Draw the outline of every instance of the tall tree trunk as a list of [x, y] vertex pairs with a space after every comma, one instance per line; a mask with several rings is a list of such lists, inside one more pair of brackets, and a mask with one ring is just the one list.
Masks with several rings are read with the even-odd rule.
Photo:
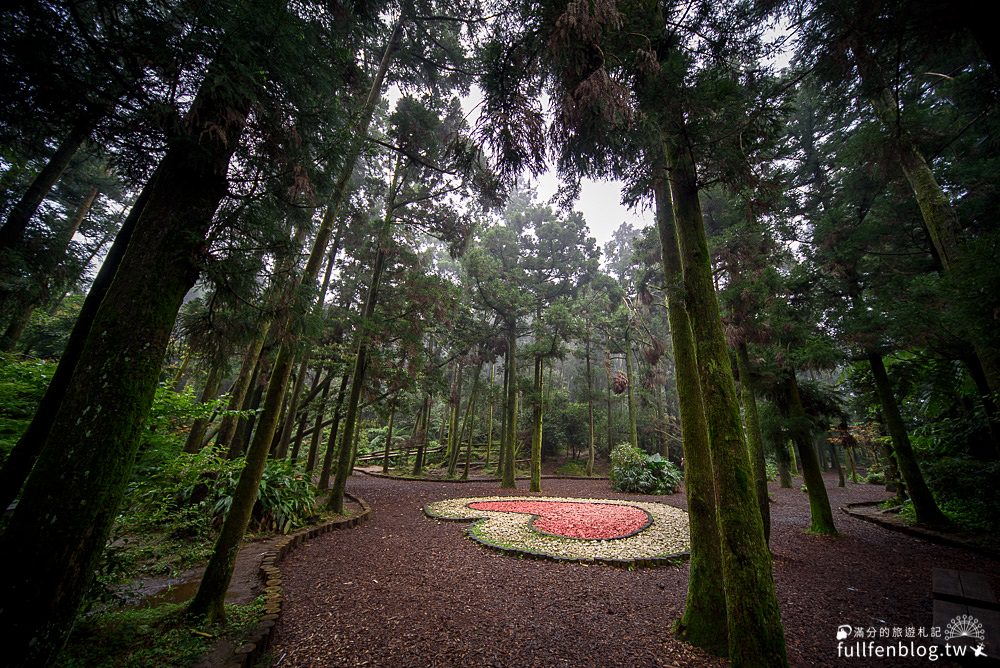
[[115, 239], [90, 288], [75, 322], [56, 369], [30, 423], [11, 451], [0, 473], [0, 509], [6, 509], [19, 493], [51, 431], [53, 421], [64, 398], [73, 372], [79, 360], [99, 307], [104, 299], [120, 265], [136, 228], [139, 218], [147, 203], [159, 172], [159, 167], [133, 205]]
[[517, 341], [516, 324], [508, 324], [507, 333], [507, 354], [505, 364], [505, 384], [506, 388], [505, 405], [505, 428], [502, 445], [501, 458], [502, 469], [501, 474], [501, 488], [516, 489], [515, 472], [516, 404], [517, 387], [516, 376], [516, 347]]
[[[201, 405], [216, 400], [225, 372], [226, 355], [220, 348], [213, 357], [210, 369], [200, 399]], [[211, 418], [204, 418], [198, 418], [193, 422], [184, 446], [183, 451], [191, 454], [199, 452], [205, 444], [205, 436]]]
[[793, 472], [792, 463], [792, 459], [788, 449], [787, 444], [784, 439], [779, 439], [774, 444], [779, 474], [779, 486], [782, 488], [792, 488], [792, 478]]
[[[874, 58], [864, 43], [856, 36], [851, 47], [864, 86], [867, 90], [872, 107], [895, 141], [897, 160], [918, 204], [926, 231], [945, 275], [958, 277], [965, 270], [960, 238], [961, 234], [958, 217], [947, 194], [942, 189], [908, 129], [902, 125], [896, 100], [883, 81]], [[980, 362], [992, 393], [1000, 393], [1000, 351], [994, 341], [984, 341], [971, 330], [966, 333]]]
[[[72, 240], [96, 200], [99, 192], [96, 186], [90, 189], [65, 227], [56, 236], [42, 263], [42, 269], [33, 277], [36, 287], [27, 300], [21, 299], [19, 308], [0, 339], [0, 351], [11, 352], [16, 346], [34, 311], [45, 298], [47, 286], [54, 271], [65, 261]], [[0, 299], [0, 314], [13, 309], [13, 305], [19, 301], [14, 295], [3, 295]]]
[[711, 263], [698, 193], [698, 179], [681, 109], [675, 103], [670, 120], [664, 127], [665, 149], [674, 217], [682, 260], [688, 312], [696, 344], [702, 396], [707, 422], [717, 494], [722, 553], [723, 581], [726, 593], [729, 657], [734, 666], [753, 665], [787, 666], [787, 661], [782, 624], [774, 586], [770, 553], [764, 538], [762, 519], [757, 505], [751, 464], [744, 437], [734, 381], [713, 280]]
[[529, 492], [541, 492], [541, 470], [543, 410], [544, 367], [543, 358], [537, 353], [534, 357], [534, 395], [532, 405], [532, 421], [531, 470]]
[[395, 196], [402, 177], [402, 159], [398, 157], [393, 175], [385, 200], [385, 212], [376, 241], [377, 250], [367, 294], [356, 336], [356, 349], [355, 362], [344, 425], [344, 434], [334, 484], [328, 503], [329, 508], [339, 514], [343, 514], [344, 504], [344, 494], [352, 456], [352, 443], [357, 423], [361, 392], [364, 385], [369, 353], [370, 327], [378, 301], [380, 286], [385, 267], [388, 246], [391, 241], [391, 226], [395, 213]]
[[765, 539], [769, 544], [770, 532], [770, 522], [769, 499], [764, 448], [757, 405], [749, 369], [749, 357], [747, 348], [745, 343], [741, 342], [737, 347], [737, 360], [747, 439], [750, 455], [754, 468], [758, 503], [763, 521]]
[[309, 351], [301, 353], [301, 358], [292, 388], [285, 419], [277, 446], [274, 453], [275, 458], [282, 459], [286, 456], [291, 439], [292, 428], [297, 418], [301, 396], [305, 381], [305, 377], [308, 373]]
[[0, 230], [0, 253], [19, 246], [23, 242], [25, 233], [32, 218], [45, 198], [68, 166], [72, 158], [90, 135], [98, 121], [109, 110], [105, 104], [88, 110], [74, 125], [64, 138], [48, 161], [13, 207]]
[[882, 359], [878, 354], [870, 353], [868, 357], [882, 410], [891, 438], [897, 466], [908, 493], [912, 500], [917, 521], [923, 524], [942, 526], [950, 523], [937, 504], [925, 481], [909, 440], [907, 431], [894, 396], [889, 378]]
[[838, 487], [842, 488], [846, 486], [845, 474], [841, 464], [839, 454], [834, 443], [832, 442], [828, 444], [830, 456], [834, 468], [838, 474]]
[[455, 363], [455, 373], [452, 385], [452, 391], [449, 398], [448, 429], [446, 457], [448, 477], [452, 479], [455, 475], [461, 443], [458, 432], [459, 426], [459, 416], [461, 404], [462, 374], [462, 367], [461, 363]]
[[794, 370], [788, 370], [785, 374], [784, 384], [785, 402], [787, 417], [791, 424], [791, 437], [796, 446], [801, 464], [803, 480], [806, 486], [809, 498], [811, 520], [810, 531], [821, 534], [837, 534], [828, 497], [816, 451], [809, 435], [810, 427], [802, 402]]
[[473, 438], [474, 434], [473, 419], [475, 405], [478, 398], [478, 391], [480, 384], [480, 376], [482, 372], [483, 362], [480, 361], [476, 367], [473, 379], [473, 385], [467, 407], [460, 434], [459, 445], [463, 441], [467, 431], [469, 434], [469, 439], [466, 451], [466, 457], [463, 475], [463, 479], [467, 479], [471, 462], [471, 457]]
[[326, 411], [330, 388], [332, 386], [333, 372], [329, 371], [327, 377], [324, 381], [320, 402], [314, 418], [309, 447], [307, 452], [305, 470], [307, 473], [311, 473], [315, 467], [318, 450], [323, 431], [322, 427]]
[[388, 420], [386, 440], [383, 458], [382, 471], [384, 473], [388, 473], [389, 469], [390, 460], [389, 456], [392, 444], [392, 440], [394, 423], [394, 419], [396, 408], [396, 400], [392, 399], [390, 406], [390, 411]]
[[685, 489], [688, 505], [690, 540], [691, 545], [688, 587], [684, 612], [677, 627], [678, 635], [686, 641], [720, 655], [728, 653], [725, 592], [718, 581], [722, 568], [721, 538], [717, 512], [717, 501], [708, 428], [702, 394], [694, 337], [687, 311], [682, 265], [666, 176], [663, 167], [659, 166], [654, 176], [654, 188], [657, 228], [661, 246], [668, 318], [674, 357], [684, 459]]
[[594, 412], [593, 379], [591, 365], [591, 353], [590, 324], [588, 320], [586, 325], [587, 333], [585, 340], [586, 369], [587, 383], [589, 443], [588, 446], [588, 456], [586, 468], [586, 472], [587, 476], [594, 476], [594, 470], [596, 449], [595, 444], [595, 425]]
[[336, 442], [342, 417], [342, 408], [348, 383], [350, 379], [350, 375], [345, 373], [342, 377], [340, 386], [335, 404], [334, 416], [331, 428], [320, 476], [318, 487], [321, 491], [326, 491], [329, 487], [329, 483], [332, 472], [332, 465], [336, 449]]
[[634, 380], [632, 347], [629, 332], [626, 330], [625, 343], [625, 361], [627, 381], [627, 402], [629, 425], [629, 434], [630, 442], [633, 447], [638, 448], [637, 414], [637, 410], [634, 393]]
[[422, 474], [424, 463], [424, 456], [427, 443], [431, 405], [431, 397], [430, 393], [426, 393], [418, 421], [417, 438], [417, 448], [414, 461], [413, 475], [418, 476]]
[[495, 363], [491, 362], [490, 371], [490, 385], [488, 397], [488, 411], [487, 426], [486, 451], [484, 467], [488, 467], [490, 462], [493, 428], [493, 400], [495, 372]]
[[[246, 81], [246, 72], [256, 72], [267, 56], [269, 36], [258, 31], [267, 21], [243, 21], [237, 34], [230, 33], [193, 102], [183, 134], [171, 138], [132, 238], [121, 264], [96, 312], [77, 365], [13, 517], [0, 540], [8, 567], [19, 576], [0, 583], [0, 600], [20, 602], [0, 609], [0, 624], [8, 638], [4, 651], [8, 665], [44, 665], [51, 662], [65, 640], [111, 529], [140, 444], [139, 433], [152, 402], [169, 337], [184, 296], [195, 283], [209, 225], [226, 191], [228, 166], [263, 81]], [[254, 13], [284, 13], [281, 3], [252, 3]]]
[[[327, 398], [329, 387], [332, 380], [332, 374], [327, 374], [323, 382], [322, 388], [320, 386], [320, 380], [321, 368], [317, 367], [314, 371], [313, 378], [310, 386], [309, 395], [314, 397], [316, 392], [320, 392], [320, 400], [316, 410], [317, 415], [322, 416], [324, 405]], [[293, 463], [297, 462], [301, 451], [301, 447], [309, 420], [309, 414], [308, 405], [302, 406], [299, 423], [289, 456], [289, 460]], [[322, 417], [320, 417], [320, 422], [322, 422]]]

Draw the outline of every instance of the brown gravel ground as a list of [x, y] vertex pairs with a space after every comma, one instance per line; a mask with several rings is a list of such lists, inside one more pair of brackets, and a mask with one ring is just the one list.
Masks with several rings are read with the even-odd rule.
[[[355, 475], [347, 488], [373, 505], [373, 519], [355, 530], [327, 534], [304, 544], [283, 561], [284, 605], [272, 654], [276, 666], [499, 666], [623, 666], [718, 666], [726, 663], [674, 639], [668, 629], [683, 609], [688, 566], [630, 570], [513, 558], [486, 549], [463, 537], [465, 524], [433, 521], [422, 515], [423, 504], [444, 498], [499, 494], [496, 483], [449, 484], [391, 480]], [[957, 549], [929, 543], [835, 512], [840, 538], [807, 535], [808, 497], [798, 489], [781, 489], [772, 483], [772, 549], [790, 662], [794, 666], [940, 665], [921, 660], [893, 662], [838, 658], [835, 637], [837, 625], [931, 627], [931, 568], [939, 566], [990, 574], [995, 591], [1000, 591], [999, 562]], [[685, 508], [684, 493], [663, 497], [643, 497], [613, 493], [607, 481], [545, 480], [542, 487], [547, 495], [655, 500]], [[827, 485], [833, 507], [886, 496], [880, 487], [850, 484], [842, 490], [828, 476]], [[526, 483], [520, 482], [517, 494], [525, 494]]]

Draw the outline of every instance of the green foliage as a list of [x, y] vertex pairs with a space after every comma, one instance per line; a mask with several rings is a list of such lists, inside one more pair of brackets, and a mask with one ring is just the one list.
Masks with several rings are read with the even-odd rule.
[[673, 463], [657, 454], [650, 455], [626, 442], [613, 447], [611, 454], [611, 468], [610, 475], [612, 487], [617, 491], [661, 495], [674, 493], [684, 477], [681, 472]]
[[863, 481], [869, 484], [884, 485], [886, 481], [884, 471], [876, 467], [869, 467], [866, 475]]
[[259, 599], [250, 605], [226, 605], [226, 625], [194, 626], [185, 615], [185, 603], [166, 604], [151, 608], [132, 608], [117, 610], [105, 610], [85, 618], [75, 627], [68, 643], [54, 664], [59, 668], [143, 668], [150, 666], [181, 668], [192, 665], [210, 649], [216, 637], [226, 635], [237, 645], [246, 638], [263, 615], [263, 602]]
[[582, 477], [586, 476], [586, 466], [584, 462], [574, 459], [570, 459], [565, 462], [556, 469], [556, 474], [561, 475]]
[[776, 462], [769, 458], [765, 460], [765, 467], [766, 479], [769, 481], [773, 481], [777, 479], [779, 472]]
[[20, 359], [13, 355], [0, 354], [0, 462], [4, 461], [33, 416], [37, 404], [40, 400], [55, 370], [55, 364], [46, 360]]

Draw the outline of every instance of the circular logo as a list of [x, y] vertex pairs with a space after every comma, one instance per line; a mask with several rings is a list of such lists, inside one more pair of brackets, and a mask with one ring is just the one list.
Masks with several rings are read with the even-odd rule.
[[951, 640], [959, 638], [972, 638], [979, 641], [983, 641], [985, 636], [984, 628], [978, 619], [970, 615], [965, 614], [957, 616], [950, 621], [946, 627], [944, 636], [946, 640]]

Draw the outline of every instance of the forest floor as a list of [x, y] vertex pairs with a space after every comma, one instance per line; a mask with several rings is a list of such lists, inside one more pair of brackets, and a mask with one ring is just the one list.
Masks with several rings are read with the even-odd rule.
[[[669, 629], [683, 610], [688, 572], [687, 565], [633, 570], [513, 558], [484, 548], [463, 537], [466, 524], [434, 521], [422, 515], [422, 506], [435, 500], [465, 496], [502, 494], [495, 482], [458, 484], [395, 480], [355, 474], [347, 487], [373, 506], [373, 519], [355, 530], [327, 534], [303, 544], [282, 563], [284, 606], [272, 652], [275, 666], [713, 666], [725, 663], [675, 639]], [[797, 488], [783, 489], [771, 484], [774, 567], [790, 661], [793, 666], [893, 665], [891, 661], [837, 658], [837, 626], [930, 628], [932, 619], [931, 568], [944, 567], [988, 574], [1000, 592], [1000, 562], [959, 549], [928, 543], [837, 512], [835, 518], [841, 536], [833, 538], [808, 534], [808, 497]], [[545, 480], [543, 488], [546, 495], [653, 500], [685, 508], [684, 493], [658, 498], [614, 493], [606, 480]], [[839, 489], [833, 476], [826, 479], [833, 507], [886, 497], [881, 487], [855, 483]], [[898, 665], [926, 664], [913, 658]]]

